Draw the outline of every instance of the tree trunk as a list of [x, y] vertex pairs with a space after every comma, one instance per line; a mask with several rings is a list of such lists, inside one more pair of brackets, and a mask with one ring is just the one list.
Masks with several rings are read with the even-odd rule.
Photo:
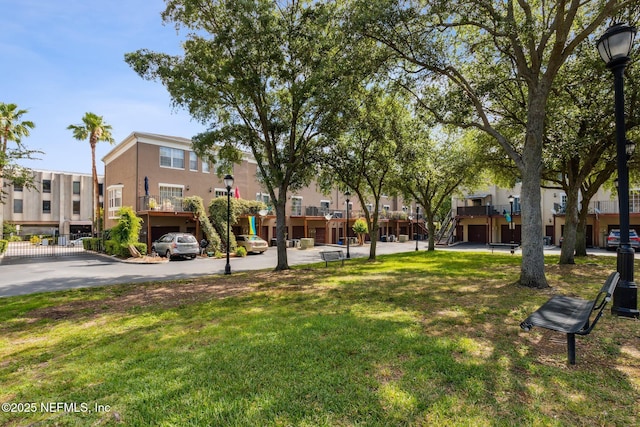
[[100, 235], [99, 222], [98, 216], [100, 211], [99, 200], [99, 186], [97, 174], [96, 161], [95, 151], [96, 147], [96, 142], [90, 141], [92, 161], [92, 168], [93, 190], [93, 207], [94, 211], [93, 213], [94, 233], [95, 237]]
[[565, 224], [563, 234], [563, 240], [559, 265], [575, 264], [574, 257], [575, 249], [577, 245], [577, 237], [576, 233], [578, 224], [578, 188], [575, 186], [571, 186], [570, 191], [566, 193], [567, 201], [565, 213]]
[[529, 93], [529, 105], [526, 140], [524, 146], [520, 168], [522, 173], [521, 215], [522, 223], [522, 255], [521, 274], [519, 283], [524, 286], [534, 288], [548, 288], [548, 284], [545, 275], [542, 222], [541, 201], [542, 141], [545, 111], [544, 106], [547, 97], [539, 93]]
[[276, 210], [276, 228], [277, 250], [277, 264], [274, 271], [281, 271], [289, 269], [287, 257], [286, 236], [286, 217], [285, 219], [286, 211], [286, 190], [280, 187], [277, 201], [275, 206]]
[[578, 222], [576, 236], [576, 240], [575, 255], [579, 257], [587, 257], [586, 246], [586, 234], [587, 226], [588, 208], [588, 204], [587, 200], [583, 199], [582, 206], [578, 213]]
[[426, 218], [427, 220], [427, 228], [429, 236], [428, 239], [428, 251], [434, 251], [435, 249], [435, 235], [436, 233], [435, 224], [433, 220], [433, 215], [427, 212]]
[[370, 235], [371, 239], [370, 250], [368, 261], [375, 261], [376, 259], [376, 252], [379, 230], [379, 225], [376, 217], [373, 222], [373, 224]]

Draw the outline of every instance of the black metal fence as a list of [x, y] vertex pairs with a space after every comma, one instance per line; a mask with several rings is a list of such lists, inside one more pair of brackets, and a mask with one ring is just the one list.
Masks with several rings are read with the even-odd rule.
[[41, 237], [35, 236], [27, 241], [10, 241], [3, 257], [10, 258], [29, 258], [48, 257], [71, 256], [77, 256], [86, 253], [83, 244], [83, 240], [90, 237], [80, 237], [76, 235], [60, 235], [53, 237]]

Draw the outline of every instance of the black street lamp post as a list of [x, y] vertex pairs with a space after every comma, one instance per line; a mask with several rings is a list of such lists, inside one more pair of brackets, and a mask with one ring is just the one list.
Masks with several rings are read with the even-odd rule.
[[[510, 235], [510, 243], [513, 244], [514, 242], [514, 231], [515, 225], [513, 215], [513, 207], [514, 201], [515, 199], [513, 195], [509, 195], [508, 198], [510, 205], [510, 219], [509, 223]], [[515, 253], [514, 252], [514, 248], [512, 244], [511, 246], [511, 254]]]
[[230, 257], [230, 241], [231, 243], [230, 234], [230, 194], [234, 181], [234, 179], [232, 175], [227, 174], [223, 179], [227, 192], [227, 231], [226, 254], [226, 258], [225, 275], [231, 274]]
[[629, 173], [627, 163], [631, 144], [627, 145], [625, 125], [624, 100], [624, 83], [623, 78], [624, 70], [628, 62], [636, 32], [636, 28], [623, 23], [617, 23], [607, 29], [597, 42], [597, 47], [600, 55], [614, 75], [615, 114], [618, 181], [619, 216], [620, 220], [620, 244], [617, 251], [617, 270], [620, 274], [620, 280], [613, 294], [612, 314], [626, 317], [639, 317], [640, 313], [637, 308], [637, 287], [634, 281], [634, 251], [630, 244], [629, 231], [630, 227], [629, 208]]
[[418, 232], [419, 230], [417, 226], [419, 222], [419, 206], [416, 205], [416, 234], [416, 244], [415, 251], [418, 251], [418, 240], [419, 234]]
[[346, 199], [346, 231], [345, 229], [346, 234], [347, 250], [346, 258], [350, 260], [350, 245], [348, 232], [349, 228], [349, 213], [350, 193], [348, 189], [345, 193]]

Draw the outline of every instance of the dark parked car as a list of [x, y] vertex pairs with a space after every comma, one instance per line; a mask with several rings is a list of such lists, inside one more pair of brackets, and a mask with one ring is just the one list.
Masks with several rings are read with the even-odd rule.
[[[612, 229], [609, 234], [607, 238], [607, 250], [614, 250], [618, 248], [620, 244], [620, 229]], [[640, 248], [640, 238], [636, 232], [634, 228], [629, 231], [629, 238], [631, 246], [637, 252]]]
[[194, 259], [198, 254], [200, 250], [199, 243], [193, 235], [189, 233], [182, 233], [174, 232], [172, 233], [168, 233], [162, 236], [152, 244], [152, 252], [154, 252], [161, 256], [164, 256], [170, 259], [174, 257], [181, 257]]

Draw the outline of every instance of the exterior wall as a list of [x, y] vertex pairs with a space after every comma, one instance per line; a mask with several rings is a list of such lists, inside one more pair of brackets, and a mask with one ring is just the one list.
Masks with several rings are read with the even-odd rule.
[[[183, 138], [135, 132], [127, 137], [103, 158], [105, 165], [105, 197], [112, 186], [122, 186], [122, 206], [132, 206], [138, 213], [147, 212], [142, 218], [145, 222], [145, 232], [152, 237], [163, 229], [176, 228], [193, 230], [192, 214], [178, 210], [165, 217], [166, 212], [150, 212], [148, 201], [142, 206], [145, 197], [144, 178], [148, 177], [149, 197], [158, 198], [161, 186], [174, 186], [182, 189], [182, 197], [201, 196], [206, 207], [216, 196], [225, 193], [223, 180], [215, 174], [215, 165], [211, 165], [209, 171], [204, 171], [201, 159], [197, 160], [197, 167], [192, 169], [190, 164], [191, 150], [191, 140]], [[354, 235], [352, 229], [346, 226], [346, 199], [343, 193], [335, 189], [326, 194], [322, 194], [315, 182], [307, 187], [287, 194], [286, 218], [288, 238], [312, 237], [325, 243], [335, 243], [348, 232], [349, 237]], [[247, 153], [241, 164], [234, 166], [232, 174], [234, 178], [233, 197], [237, 191], [240, 197], [247, 200], [261, 200], [270, 199], [266, 190], [257, 181], [257, 162]], [[184, 167], [179, 168], [160, 166], [160, 150], [162, 146], [184, 152]], [[263, 217], [255, 218], [259, 235], [269, 241], [275, 238], [276, 213], [272, 211]], [[380, 203], [381, 210], [386, 204], [390, 211], [402, 210], [403, 202], [398, 198], [384, 196]], [[350, 224], [364, 214], [356, 196], [352, 194], [350, 206]], [[402, 230], [408, 231], [408, 220], [403, 223], [386, 224], [390, 234]], [[234, 227], [234, 233], [248, 233], [248, 219], [242, 218]], [[105, 228], [112, 228], [118, 220], [108, 215], [108, 208], [106, 208]], [[407, 205], [407, 210], [413, 212], [414, 208]], [[326, 214], [332, 214], [331, 218], [327, 221]], [[294, 208], [294, 198], [297, 203]]]
[[[452, 197], [452, 215], [457, 219], [457, 241], [469, 242], [472, 237], [469, 233], [470, 228], [486, 223], [488, 228], [486, 243], [493, 242], [503, 242], [510, 241], [512, 231], [517, 242], [520, 236], [521, 220], [519, 209], [520, 184], [511, 189], [500, 188], [494, 185], [463, 197]], [[589, 213], [587, 219], [587, 246], [606, 247], [606, 237], [611, 229], [619, 227], [619, 216], [618, 201], [609, 189], [601, 188], [592, 199], [589, 205]], [[559, 245], [562, 235], [565, 222], [565, 195], [563, 191], [555, 189], [541, 189], [541, 208], [543, 224], [543, 234], [547, 243]], [[634, 195], [630, 204], [630, 226], [640, 232], [640, 191], [636, 189], [630, 192]], [[513, 195], [515, 198], [513, 219], [514, 229], [509, 228], [504, 213], [511, 211], [508, 195]]]
[[[38, 190], [26, 190], [17, 191], [12, 184], [7, 187], [8, 195], [6, 202], [2, 207], [4, 211], [4, 220], [20, 226], [20, 235], [35, 234], [54, 234], [90, 233], [92, 229], [93, 207], [92, 197], [93, 191], [92, 178], [90, 174], [81, 174], [68, 172], [46, 171], [34, 171], [35, 183]], [[22, 200], [22, 213], [14, 213], [14, 203], [15, 199]], [[79, 182], [80, 188], [80, 194], [73, 194], [73, 182]], [[79, 214], [74, 214], [73, 209], [74, 201], [80, 202], [80, 210]], [[46, 200], [50, 203], [50, 213], [43, 213], [43, 204]], [[45, 180], [51, 181], [50, 192], [45, 192], [43, 186]], [[99, 176], [99, 182], [103, 183], [103, 177]]]

